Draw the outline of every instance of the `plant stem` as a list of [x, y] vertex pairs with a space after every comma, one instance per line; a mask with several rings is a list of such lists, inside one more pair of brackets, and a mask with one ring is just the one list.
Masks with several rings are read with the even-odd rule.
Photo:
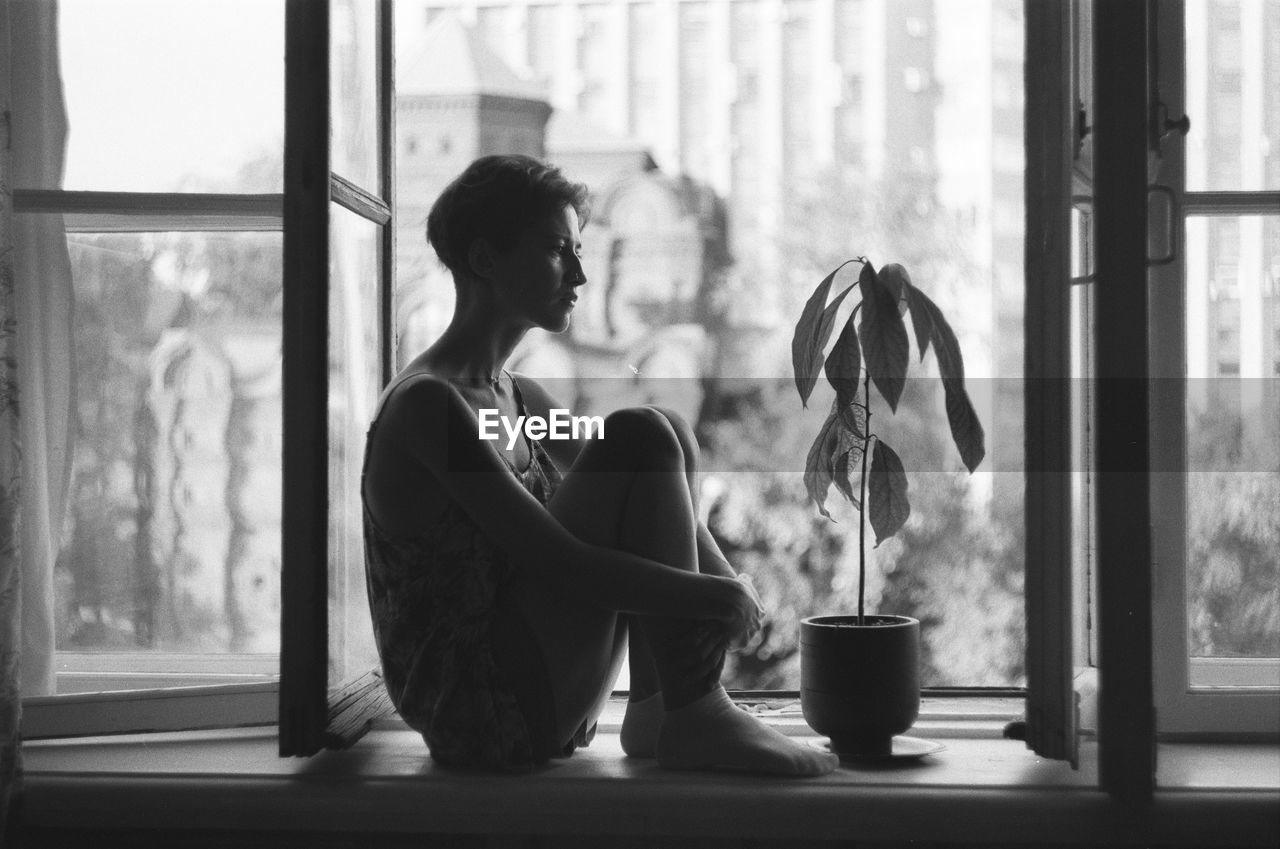
[[871, 435], [870, 422], [871, 416], [870, 403], [870, 375], [868, 371], [865, 377], [863, 390], [865, 402], [864, 407], [865, 417], [861, 463], [859, 549], [858, 626], [864, 626], [865, 577], [866, 573], [865, 558], [865, 539], [866, 513], [868, 509], [867, 496], [867, 455], [870, 445]]

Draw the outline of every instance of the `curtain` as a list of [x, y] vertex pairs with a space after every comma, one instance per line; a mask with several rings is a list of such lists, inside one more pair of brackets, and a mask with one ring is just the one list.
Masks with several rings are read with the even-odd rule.
[[13, 331], [16, 306], [14, 287], [14, 263], [10, 141], [11, 137], [11, 75], [9, 71], [9, 19], [7, 3], [0, 3], [0, 842], [8, 835], [10, 798], [20, 772], [18, 677], [20, 645], [20, 591], [21, 571], [17, 544], [19, 496], [17, 410], [14, 392], [16, 344]]
[[[59, 550], [64, 501], [69, 482], [71, 452], [72, 318], [72, 284], [65, 229], [60, 215], [18, 215], [14, 221], [14, 259], [18, 328], [18, 378], [21, 398], [20, 443], [22, 450], [22, 630], [21, 693], [30, 696], [54, 693], [53, 565]], [[68, 133], [57, 46], [57, 0], [11, 0], [13, 107], [12, 162], [15, 188], [61, 189]]]
[[6, 822], [20, 773], [20, 696], [54, 693], [53, 565], [57, 554], [71, 458], [71, 318], [72, 292], [65, 229], [60, 215], [15, 215], [14, 192], [23, 189], [59, 189], [62, 185], [67, 129], [57, 50], [57, 0], [0, 0], [0, 96], [3, 100], [3, 123], [0, 127], [0, 421], [0, 630], [0, 829]]

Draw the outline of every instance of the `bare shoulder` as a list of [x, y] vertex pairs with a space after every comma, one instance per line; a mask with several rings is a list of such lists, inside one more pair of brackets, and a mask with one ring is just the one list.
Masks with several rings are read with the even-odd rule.
[[394, 430], [408, 420], [414, 428], [424, 424], [424, 418], [438, 419], [442, 413], [453, 411], [456, 415], [458, 406], [466, 407], [460, 395], [448, 380], [425, 371], [417, 370], [411, 372], [402, 372], [384, 389], [381, 397], [379, 418]]
[[417, 460], [433, 467], [440, 465], [447, 445], [454, 451], [466, 451], [466, 446], [448, 438], [450, 434], [476, 432], [475, 413], [448, 379], [423, 371], [400, 374], [384, 392], [378, 417], [379, 449], [408, 460]]

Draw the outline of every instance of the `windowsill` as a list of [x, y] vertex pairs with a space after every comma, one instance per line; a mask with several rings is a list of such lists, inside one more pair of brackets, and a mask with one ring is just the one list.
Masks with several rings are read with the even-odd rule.
[[364, 834], [663, 835], [789, 842], [831, 839], [981, 843], [1005, 842], [1198, 845], [1275, 845], [1280, 836], [1280, 758], [1274, 745], [1163, 744], [1159, 747], [1161, 786], [1152, 809], [1138, 815], [1124, 811], [1096, 789], [1096, 746], [1083, 744], [1080, 770], [1034, 756], [1021, 743], [993, 737], [980, 719], [972, 721], [981, 734], [939, 736], [947, 749], [920, 761], [841, 770], [823, 778], [795, 781], [744, 775], [664, 772], [651, 762], [627, 759], [608, 723], [590, 747], [528, 776], [450, 772], [431, 763], [418, 734], [384, 721], [349, 750], [304, 759], [277, 758], [274, 727], [42, 741], [25, 744], [25, 824], [35, 832], [58, 833], [61, 829], [192, 832], [343, 832]]

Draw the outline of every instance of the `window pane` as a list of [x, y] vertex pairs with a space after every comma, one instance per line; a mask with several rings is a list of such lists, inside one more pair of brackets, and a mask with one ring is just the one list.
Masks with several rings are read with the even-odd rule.
[[378, 100], [377, 55], [377, 0], [331, 0], [331, 167], [333, 171], [374, 194], [380, 195]]
[[[926, 684], [1013, 685], [1023, 682], [1022, 345], [1023, 130], [1021, 0], [866, 3], [850, 0], [736, 0], [732, 3], [523, 3], [485, 3], [505, 10], [506, 38], [488, 43], [512, 75], [533, 68], [555, 113], [545, 139], [545, 156], [592, 189], [593, 218], [583, 233], [587, 284], [565, 335], [530, 332], [507, 366], [555, 382], [552, 389], [579, 414], [600, 414], [621, 405], [659, 400], [693, 423], [703, 450], [701, 500], [707, 522], [735, 566], [754, 575], [775, 618], [760, 643], [731, 661], [727, 682], [736, 687], [799, 687], [798, 622], [804, 616], [856, 608], [857, 516], [849, 510], [830, 524], [808, 503], [802, 478], [806, 453], [831, 398], [826, 384], [804, 412], [789, 374], [791, 329], [809, 292], [841, 260], [866, 254], [876, 265], [899, 261], [950, 317], [965, 353], [969, 387], [987, 433], [988, 456], [976, 476], [965, 475], [950, 440], [932, 355], [918, 369], [896, 418], [879, 408], [875, 423], [908, 463], [914, 514], [902, 535], [870, 552], [870, 610], [915, 615], [924, 620]], [[399, 202], [397, 327], [401, 363], [438, 336], [451, 316], [453, 285], [422, 238], [427, 206], [471, 157], [497, 153], [543, 153], [534, 146], [497, 145], [487, 126], [534, 128], [539, 111], [525, 103], [455, 113], [482, 131], [452, 136], [455, 173], [431, 172], [408, 153], [460, 99], [435, 96], [417, 79], [420, 91], [398, 91]], [[405, 12], [399, 67], [420, 67], [420, 56], [408, 53], [424, 22]], [[560, 33], [595, 33], [591, 51], [555, 51]], [[471, 1], [433, 2], [467, 22]], [[626, 93], [625, 105], [600, 100], [596, 92]]]
[[81, 190], [279, 192], [282, 186], [283, 90], [283, 1], [270, 0], [64, 0], [59, 5], [60, 51], [69, 125], [65, 186], [32, 186]]
[[329, 375], [330, 605], [330, 684], [335, 686], [378, 665], [365, 587], [362, 512], [360, 490], [365, 434], [380, 387], [378, 323], [379, 227], [335, 204], [331, 206]]
[[[55, 568], [56, 646], [60, 653], [115, 652], [247, 654], [279, 652], [281, 239], [277, 233], [71, 234], [67, 239], [74, 286], [74, 456], [62, 548]], [[115, 654], [114, 671], [128, 671], [127, 657]]]
[[1187, 187], [1190, 191], [1280, 189], [1280, 0], [1186, 0], [1186, 108], [1191, 127], [1187, 149]]
[[1188, 474], [1187, 478], [1188, 648], [1191, 658], [1245, 658], [1280, 657], [1280, 287], [1280, 216], [1189, 218], [1187, 225], [1187, 392]]

